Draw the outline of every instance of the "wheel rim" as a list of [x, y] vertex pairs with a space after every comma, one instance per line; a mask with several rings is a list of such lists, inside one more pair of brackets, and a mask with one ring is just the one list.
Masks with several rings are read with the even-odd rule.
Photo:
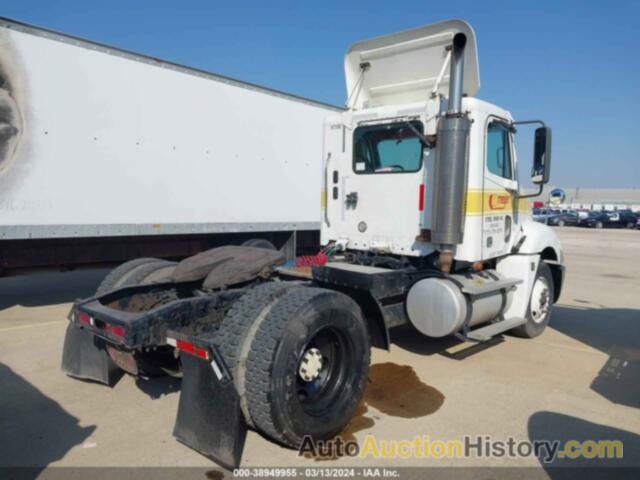
[[536, 279], [534, 284], [531, 299], [531, 315], [534, 322], [538, 324], [543, 322], [546, 318], [549, 312], [551, 303], [550, 298], [550, 289], [547, 281], [543, 276]]
[[324, 414], [333, 405], [343, 392], [342, 386], [349, 374], [348, 369], [351, 362], [351, 351], [348, 347], [347, 337], [341, 332], [334, 328], [325, 327], [317, 331], [307, 343], [298, 356], [298, 367], [296, 371], [296, 390], [299, 402], [303, 409], [307, 414], [318, 416]]

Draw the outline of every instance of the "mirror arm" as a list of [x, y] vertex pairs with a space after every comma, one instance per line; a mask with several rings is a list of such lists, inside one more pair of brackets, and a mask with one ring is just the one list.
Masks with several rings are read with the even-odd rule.
[[539, 124], [543, 127], [546, 127], [546, 124], [541, 120], [526, 120], [522, 121], [516, 121], [511, 123], [511, 125], [531, 124]]
[[544, 185], [540, 183], [538, 191], [535, 193], [524, 195], [522, 195], [518, 193], [518, 198], [520, 199], [536, 197], [542, 194], [543, 189]]

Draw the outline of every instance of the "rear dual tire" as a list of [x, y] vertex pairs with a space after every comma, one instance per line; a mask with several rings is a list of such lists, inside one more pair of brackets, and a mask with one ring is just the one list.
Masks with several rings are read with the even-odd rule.
[[240, 245], [242, 246], [258, 248], [262, 248], [272, 250], [278, 250], [273, 243], [268, 240], [256, 238], [257, 239], [251, 239], [244, 242]]
[[307, 434], [316, 439], [329, 439], [341, 432], [350, 420], [363, 394], [367, 376], [370, 355], [368, 333], [359, 307], [352, 299], [338, 292], [318, 288], [272, 283], [256, 287], [234, 305], [219, 330], [219, 343], [224, 357], [233, 374], [237, 389], [241, 397], [241, 405], [247, 422], [276, 441], [288, 446], [298, 447]]
[[[117, 288], [167, 280], [178, 263], [156, 258], [137, 258], [124, 263], [112, 270], [103, 280], [96, 290], [96, 295], [99, 296]], [[180, 367], [172, 352], [164, 349], [158, 351], [150, 352], [136, 352], [134, 355], [139, 375], [153, 377], [167, 375], [180, 376]]]
[[135, 285], [143, 283], [147, 281], [160, 281], [169, 277], [175, 268], [176, 262], [169, 261], [155, 258], [138, 258], [124, 263], [112, 270], [101, 282], [96, 291], [96, 295], [101, 295], [117, 288]]

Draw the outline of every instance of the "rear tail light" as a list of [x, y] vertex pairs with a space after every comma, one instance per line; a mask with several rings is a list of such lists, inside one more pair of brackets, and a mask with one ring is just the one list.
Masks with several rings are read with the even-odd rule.
[[84, 313], [79, 313], [78, 316], [78, 321], [83, 324], [88, 325], [93, 325], [93, 321], [91, 317], [88, 314]]
[[424, 184], [420, 184], [419, 189], [419, 210], [420, 212], [424, 211], [425, 198], [425, 186]]
[[125, 333], [125, 331], [123, 327], [118, 326], [114, 326], [107, 324], [106, 327], [113, 335], [120, 337], [124, 337]]
[[83, 312], [77, 312], [77, 321], [81, 324], [94, 327], [98, 329], [103, 330], [110, 333], [115, 336], [120, 337], [124, 337], [126, 332], [124, 328], [120, 326], [112, 325], [106, 322], [100, 320], [96, 320], [88, 314]]

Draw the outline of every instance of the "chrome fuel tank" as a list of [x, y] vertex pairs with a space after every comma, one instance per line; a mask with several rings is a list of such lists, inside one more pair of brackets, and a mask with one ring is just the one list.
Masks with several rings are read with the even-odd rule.
[[488, 270], [479, 273], [457, 274], [451, 275], [446, 278], [430, 278], [419, 280], [410, 288], [406, 301], [408, 317], [415, 328], [425, 335], [431, 337], [442, 337], [455, 333], [463, 328], [466, 322], [471, 327], [493, 320], [502, 314], [510, 306], [516, 281], [505, 278], [496, 271]]

